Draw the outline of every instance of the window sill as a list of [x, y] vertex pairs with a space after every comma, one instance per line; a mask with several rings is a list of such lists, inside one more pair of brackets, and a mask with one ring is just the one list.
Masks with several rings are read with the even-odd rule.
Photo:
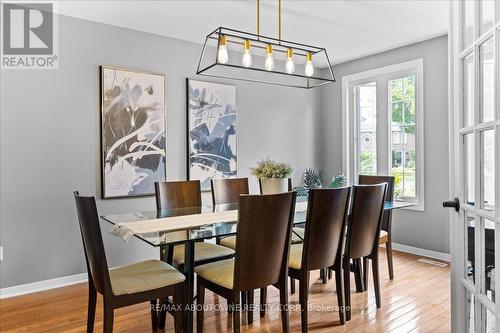
[[400, 210], [404, 210], [417, 211], [424, 212], [425, 210], [424, 204], [422, 203], [415, 202], [403, 200], [399, 200], [399, 202], [405, 202], [415, 204], [412, 206], [401, 208], [400, 209]]

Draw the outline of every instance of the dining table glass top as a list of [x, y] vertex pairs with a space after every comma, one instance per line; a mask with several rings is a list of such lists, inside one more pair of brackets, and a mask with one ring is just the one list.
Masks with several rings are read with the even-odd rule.
[[[181, 244], [187, 241], [200, 240], [227, 236], [236, 235], [237, 231], [237, 215], [238, 203], [217, 205], [207, 204], [201, 206], [161, 210], [142, 211], [101, 216], [102, 220], [112, 224], [114, 229], [117, 230], [130, 225], [140, 226], [142, 221], [145, 224], [156, 221], [161, 222], [176, 221], [175, 227], [170, 227], [163, 230], [156, 230], [152, 232], [133, 232], [132, 235], [148, 243], [153, 246], [160, 246], [174, 244]], [[307, 201], [305, 197], [298, 197], [293, 221], [294, 225], [298, 227], [306, 223], [307, 210], [305, 205]], [[230, 214], [225, 216], [224, 222], [210, 222], [205, 224], [195, 223], [189, 223], [187, 220], [193, 221], [198, 219], [201, 221], [207, 214], [225, 212]], [[384, 205], [384, 210], [390, 210], [412, 206], [413, 204], [406, 202], [393, 201], [393, 202], [386, 201]], [[186, 217], [186, 223], [182, 222], [183, 217]]]

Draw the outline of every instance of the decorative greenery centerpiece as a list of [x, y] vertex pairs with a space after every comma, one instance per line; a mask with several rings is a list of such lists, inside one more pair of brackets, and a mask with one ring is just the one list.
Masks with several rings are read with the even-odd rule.
[[303, 185], [296, 188], [298, 196], [307, 196], [310, 189], [318, 188], [322, 188], [325, 184], [327, 178], [327, 174], [323, 169], [319, 169], [307, 168], [304, 173], [303, 180]]
[[330, 185], [331, 188], [336, 188], [343, 187], [347, 185], [347, 178], [342, 172], [335, 176], [334, 176]]
[[251, 174], [255, 176], [260, 179], [265, 178], [289, 178], [293, 173], [293, 168], [290, 164], [283, 162], [279, 162], [272, 160], [268, 157], [269, 158], [263, 159], [258, 162], [256, 167], [250, 169]]
[[266, 194], [282, 193], [288, 191], [288, 179], [293, 173], [293, 168], [290, 164], [283, 162], [279, 162], [272, 160], [269, 157], [259, 161], [256, 167], [250, 169], [251, 174], [255, 176], [259, 179], [261, 193]]

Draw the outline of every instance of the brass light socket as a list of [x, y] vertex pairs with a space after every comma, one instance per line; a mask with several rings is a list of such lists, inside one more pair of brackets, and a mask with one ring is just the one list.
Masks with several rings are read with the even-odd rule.
[[306, 55], [306, 61], [312, 61], [312, 54], [309, 52], [307, 52]]
[[249, 40], [245, 40], [243, 46], [244, 44], [244, 50], [250, 50], [250, 42]]
[[227, 42], [226, 40], [226, 36], [224, 35], [220, 35], [219, 44], [222, 46], [226, 46]]
[[292, 58], [293, 56], [293, 50], [290, 48], [288, 48], [287, 51], [287, 56], [288, 58]]
[[273, 53], [273, 49], [271, 44], [268, 44], [266, 47], [266, 54], [271, 54]]

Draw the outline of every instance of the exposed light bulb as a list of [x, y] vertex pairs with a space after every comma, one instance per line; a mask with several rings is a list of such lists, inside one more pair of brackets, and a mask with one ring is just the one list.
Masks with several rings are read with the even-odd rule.
[[222, 36], [221, 34], [219, 42], [218, 58], [217, 58], [219, 63], [223, 64], [227, 63], [229, 59], [228, 55], [226, 38], [223, 34]]
[[286, 73], [290, 74], [294, 73], [295, 69], [295, 66], [293, 60], [293, 51], [290, 47], [287, 51], [287, 60], [285, 68]]
[[242, 65], [245, 67], [250, 67], [252, 64], [252, 58], [250, 48], [250, 42], [249, 40], [245, 40], [244, 43], [244, 49], [242, 59]]
[[314, 72], [314, 68], [312, 62], [312, 54], [309, 52], [307, 52], [306, 57], [305, 74], [305, 75], [309, 77], [313, 76]]
[[274, 61], [272, 53], [273, 53], [272, 47], [269, 43], [266, 48], [266, 53], [267, 55], [265, 61], [265, 69], [268, 71], [272, 71], [274, 68]]

